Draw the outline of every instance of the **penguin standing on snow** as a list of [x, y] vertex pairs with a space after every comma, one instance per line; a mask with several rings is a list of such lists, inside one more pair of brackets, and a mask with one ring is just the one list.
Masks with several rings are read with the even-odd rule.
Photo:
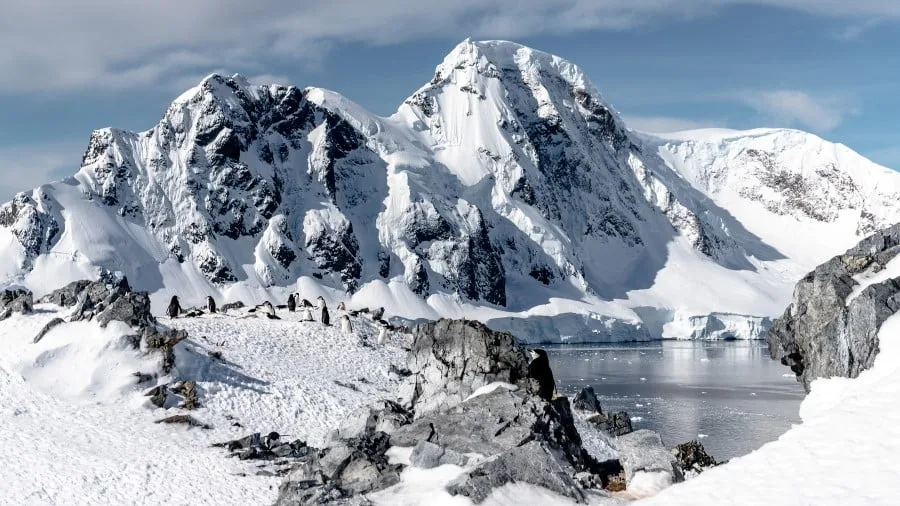
[[311, 309], [308, 307], [302, 307], [300, 310], [300, 321], [305, 322], [310, 322], [314, 320]]
[[338, 304], [337, 309], [338, 313], [341, 314], [345, 313], [346, 311], [346, 306], [344, 301], [342, 301]]
[[349, 318], [346, 314], [340, 316], [341, 328], [342, 332], [348, 334], [352, 333], [352, 328], [351, 323]]
[[317, 302], [320, 313], [320, 321], [323, 325], [328, 326], [330, 325], [330, 318], [326, 303], [323, 297], [320, 296], [317, 298]]
[[538, 384], [538, 395], [546, 401], [552, 400], [555, 390], [555, 382], [547, 353], [542, 349], [533, 349], [529, 351], [532, 360], [528, 365], [528, 377], [536, 380]]
[[287, 307], [290, 313], [291, 312], [295, 312], [296, 310], [296, 300], [293, 293], [292, 293], [288, 295], [287, 303]]
[[179, 316], [183, 311], [181, 307], [179, 302], [178, 297], [173, 295], [167, 308], [166, 312], [167, 316], [171, 318], [175, 318]]
[[207, 296], [207, 308], [210, 314], [216, 313], [217, 312], [216, 305], [215, 301], [212, 296]]
[[388, 336], [388, 330], [386, 326], [381, 326], [377, 340], [378, 345], [384, 345], [385, 342]]

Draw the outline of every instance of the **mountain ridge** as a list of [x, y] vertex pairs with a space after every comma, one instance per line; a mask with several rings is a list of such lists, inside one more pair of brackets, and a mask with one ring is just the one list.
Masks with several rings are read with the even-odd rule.
[[[675, 139], [632, 132], [578, 66], [558, 57], [509, 42], [465, 40], [436, 67], [435, 77], [411, 95], [391, 117], [375, 116], [342, 95], [323, 89], [250, 84], [244, 77], [212, 74], [174, 100], [155, 127], [139, 134], [111, 128], [94, 131], [77, 175], [20, 194], [0, 208], [0, 276], [39, 292], [50, 289], [49, 279], [92, 277], [100, 268], [125, 272], [134, 285], [152, 291], [156, 304], [173, 293], [197, 302], [207, 294], [255, 299], [281, 296], [298, 288], [333, 301], [348, 297], [358, 305], [386, 305], [390, 314], [411, 318], [467, 316], [562, 338], [597, 339], [660, 337], [686, 317], [722, 312], [774, 317], [788, 301], [793, 282], [819, 261], [875, 228], [899, 219], [900, 179], [850, 151], [796, 130], [756, 130], [746, 136]], [[784, 237], [807, 230], [829, 233], [810, 250], [795, 246]], [[774, 235], [764, 224], [769, 219], [783, 223], [786, 232]], [[701, 290], [716, 303], [683, 293]], [[819, 154], [802, 151], [816, 145]]]

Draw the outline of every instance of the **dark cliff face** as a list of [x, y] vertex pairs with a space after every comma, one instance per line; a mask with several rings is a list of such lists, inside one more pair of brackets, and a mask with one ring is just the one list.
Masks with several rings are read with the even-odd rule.
[[866, 238], [853, 248], [821, 265], [802, 279], [796, 286], [793, 301], [782, 317], [775, 321], [767, 336], [771, 356], [791, 368], [808, 392], [813, 379], [837, 376], [854, 377], [871, 367], [879, 350], [878, 332], [883, 322], [900, 308], [900, 279], [890, 279], [869, 285], [848, 301], [858, 283], [853, 277], [863, 273], [878, 273], [900, 252], [900, 225], [895, 225]]

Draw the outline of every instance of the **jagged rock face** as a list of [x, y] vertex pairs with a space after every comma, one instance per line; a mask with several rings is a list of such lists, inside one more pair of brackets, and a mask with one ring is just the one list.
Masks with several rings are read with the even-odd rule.
[[900, 252], [900, 225], [894, 225], [863, 240], [857, 246], [819, 266], [800, 281], [795, 288], [793, 301], [782, 317], [775, 321], [767, 336], [771, 356], [789, 366], [809, 392], [811, 382], [817, 378], [834, 376], [855, 377], [871, 366], [878, 352], [878, 332], [883, 322], [900, 308], [900, 281], [890, 279], [869, 285], [853, 298], [854, 288], [860, 283], [853, 277], [864, 273], [879, 271]]
[[413, 331], [413, 343], [408, 358], [408, 367], [412, 374], [405, 381], [400, 393], [400, 402], [415, 412], [417, 418], [438, 410], [451, 409], [471, 395], [479, 388], [498, 381], [515, 384], [527, 378], [527, 359], [524, 351], [511, 334], [495, 332], [476, 321], [442, 319], [436, 322], [419, 325]]
[[6, 319], [14, 312], [26, 314], [31, 313], [33, 309], [33, 294], [26, 289], [18, 288], [11, 288], [0, 291], [0, 320]]

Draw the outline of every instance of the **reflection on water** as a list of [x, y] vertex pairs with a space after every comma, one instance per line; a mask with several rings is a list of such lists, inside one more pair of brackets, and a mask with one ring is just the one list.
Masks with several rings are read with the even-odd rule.
[[572, 396], [585, 385], [593, 385], [605, 410], [625, 410], [631, 414], [635, 428], [646, 428], [660, 432], [667, 446], [698, 438], [712, 455], [721, 460], [743, 455], [778, 437], [799, 421], [798, 410], [805, 393], [787, 368], [769, 358], [766, 343], [754, 341], [714, 342], [690, 341], [662, 341], [647, 343], [596, 345], [566, 345], [546, 347], [560, 392]]

